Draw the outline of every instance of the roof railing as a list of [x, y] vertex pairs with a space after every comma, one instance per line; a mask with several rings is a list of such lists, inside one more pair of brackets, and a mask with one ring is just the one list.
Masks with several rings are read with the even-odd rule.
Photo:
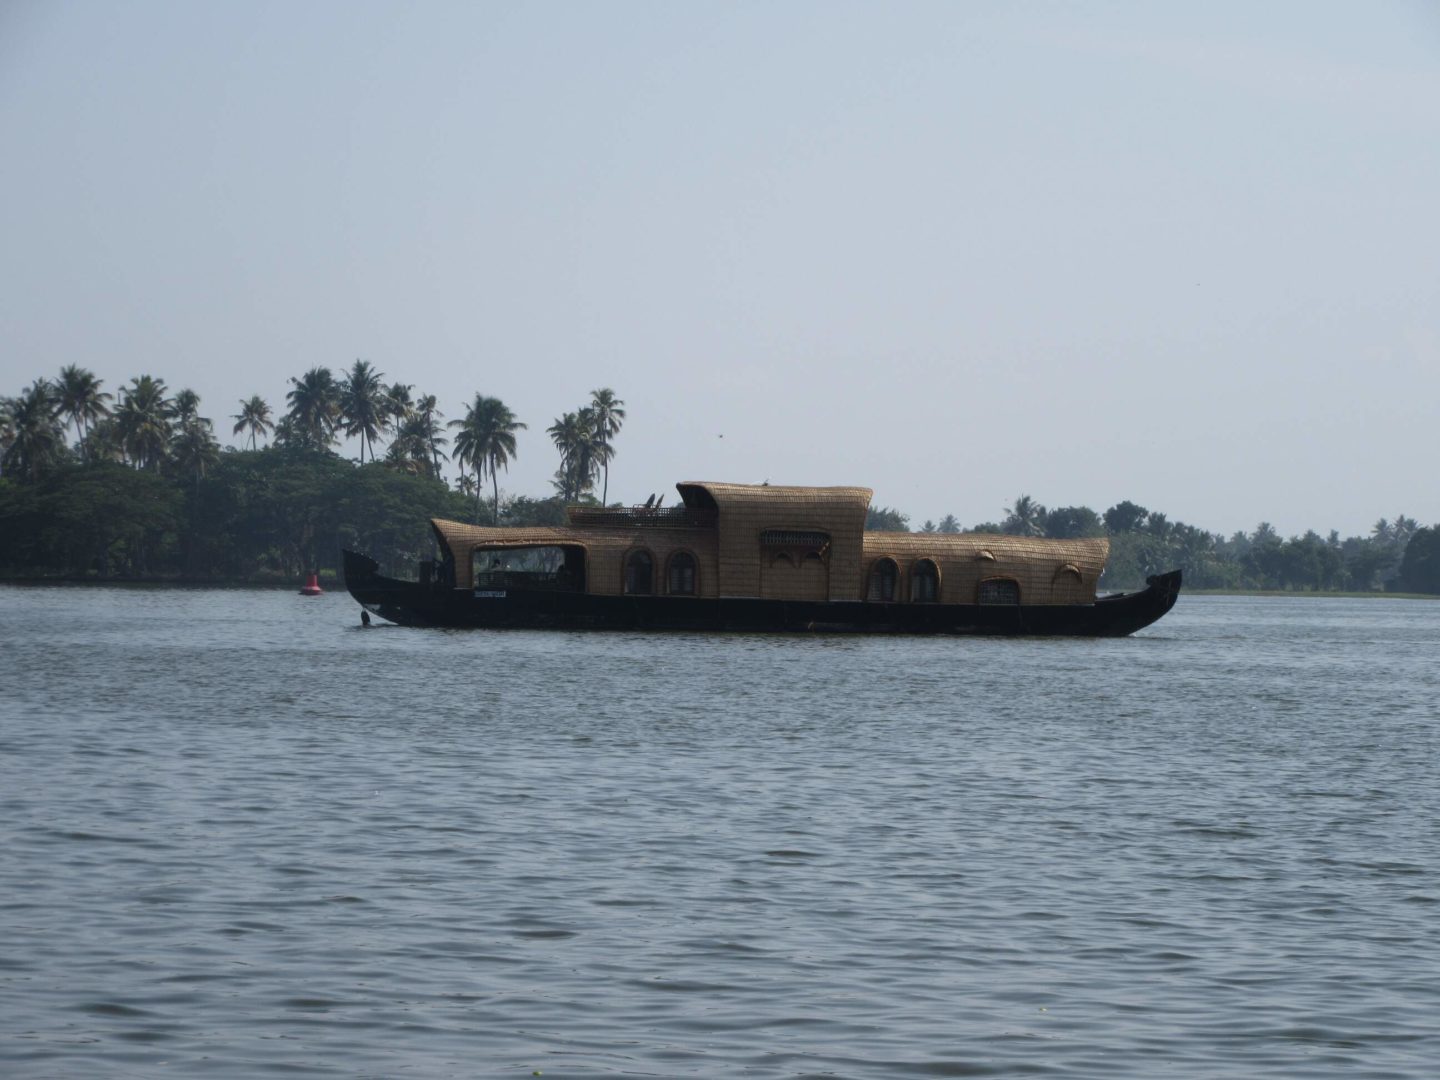
[[699, 510], [682, 506], [658, 508], [641, 506], [624, 507], [570, 506], [566, 510], [571, 524], [577, 526], [603, 526], [633, 528], [713, 528], [718, 522], [718, 511], [709, 509]]

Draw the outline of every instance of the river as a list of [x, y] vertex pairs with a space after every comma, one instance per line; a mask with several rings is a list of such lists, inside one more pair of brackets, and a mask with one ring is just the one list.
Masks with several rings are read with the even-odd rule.
[[348, 598], [237, 591], [0, 587], [0, 830], [0, 1073], [8, 1077], [856, 1077], [1434, 1077], [1440, 1056], [1440, 602], [1184, 596], [1166, 619], [1130, 639], [1096, 641], [363, 630]]

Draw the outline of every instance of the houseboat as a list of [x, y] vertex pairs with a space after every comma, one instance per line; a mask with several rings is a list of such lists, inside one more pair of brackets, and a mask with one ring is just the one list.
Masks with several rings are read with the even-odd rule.
[[1143, 591], [1097, 597], [1097, 584], [1108, 554], [1107, 538], [1047, 539], [1004, 535], [867, 532], [864, 525], [873, 491], [860, 487], [800, 487], [686, 481], [677, 485], [681, 503], [674, 507], [569, 507], [566, 527], [480, 527], [435, 518], [431, 523], [441, 556], [423, 563], [417, 581], [382, 576], [376, 561], [360, 553], [344, 552], [346, 588], [365, 609], [391, 622], [411, 626], [573, 629], [631, 629], [1107, 636], [1127, 635], [1158, 620], [1175, 604], [1181, 577], [1179, 570], [1151, 577]]

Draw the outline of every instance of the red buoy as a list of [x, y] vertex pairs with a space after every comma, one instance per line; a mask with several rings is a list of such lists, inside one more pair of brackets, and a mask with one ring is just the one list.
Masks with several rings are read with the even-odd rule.
[[318, 582], [318, 573], [312, 570], [307, 576], [306, 582], [300, 591], [300, 595], [311, 596], [316, 596], [321, 595], [323, 591]]

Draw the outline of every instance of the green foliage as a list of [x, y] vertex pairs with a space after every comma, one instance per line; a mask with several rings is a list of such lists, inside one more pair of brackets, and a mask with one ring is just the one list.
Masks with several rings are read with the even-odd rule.
[[64, 468], [32, 486], [11, 488], [0, 494], [0, 566], [11, 572], [118, 577], [139, 577], [170, 568], [174, 562], [184, 505], [184, 494], [175, 484], [155, 474], [110, 463]]
[[107, 462], [65, 468], [31, 486], [0, 482], [0, 569], [9, 574], [105, 578], [155, 576], [211, 580], [251, 581], [277, 577], [289, 582], [308, 569], [339, 569], [341, 547], [365, 549], [390, 569], [401, 570], [431, 553], [430, 517], [461, 517], [462, 500], [439, 480], [398, 471], [372, 462], [361, 467], [324, 452], [270, 449], [221, 453], [199, 484], [184, 476], [168, 477]]
[[1440, 594], [1440, 527], [1419, 528], [1409, 537], [1398, 575], [1401, 588], [1406, 591], [1433, 594]]
[[1017, 498], [1012, 508], [1007, 508], [1007, 516], [1001, 527], [1001, 531], [1007, 534], [1021, 536], [1045, 536], [1046, 508], [1028, 495], [1023, 495]]
[[1111, 535], [1138, 531], [1148, 515], [1148, 511], [1143, 507], [1133, 502], [1126, 500], [1105, 511], [1103, 518], [1106, 529]]
[[868, 510], [866, 519], [865, 528], [870, 531], [885, 532], [905, 532], [909, 530], [909, 516], [895, 509], [886, 507], [877, 507], [872, 505]]
[[1062, 507], [1046, 512], [1043, 525], [1045, 535], [1050, 537], [1065, 538], [1097, 537], [1106, 535], [1105, 526], [1096, 512], [1089, 508], [1082, 507]]
[[[454, 443], [455, 459], [463, 469], [467, 464], [473, 470], [478, 481], [483, 481], [487, 474], [492, 478], [492, 519], [498, 524], [499, 503], [498, 472], [508, 468], [509, 461], [517, 455], [516, 432], [527, 428], [500, 399], [477, 394], [462, 419], [451, 421], [450, 426], [459, 428]], [[476, 520], [479, 520], [479, 486], [476, 490]]]
[[276, 442], [285, 446], [299, 450], [321, 451], [328, 450], [335, 442], [335, 431], [340, 419], [340, 389], [329, 367], [318, 366], [311, 369], [298, 379], [291, 378], [292, 389], [286, 395], [291, 409], [276, 427]]
[[502, 506], [502, 523], [507, 526], [523, 527], [534, 526], [557, 526], [567, 524], [566, 501], [558, 495], [549, 498], [539, 499], [523, 496], [517, 496]]

